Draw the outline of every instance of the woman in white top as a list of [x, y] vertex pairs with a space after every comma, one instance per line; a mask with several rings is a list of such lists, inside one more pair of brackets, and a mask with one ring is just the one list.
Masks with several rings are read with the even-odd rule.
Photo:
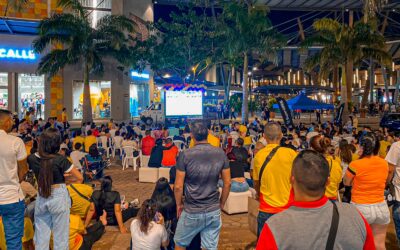
[[149, 199], [144, 201], [140, 209], [136, 218], [132, 221], [130, 229], [131, 233], [132, 241], [132, 250], [159, 250], [161, 246], [163, 247], [167, 247], [169, 243], [168, 235], [164, 226], [164, 219], [161, 213], [157, 213], [157, 206], [155, 201]]

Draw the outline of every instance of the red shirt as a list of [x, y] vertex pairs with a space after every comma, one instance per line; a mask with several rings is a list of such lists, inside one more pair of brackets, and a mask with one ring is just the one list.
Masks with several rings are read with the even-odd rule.
[[176, 165], [176, 158], [178, 154], [179, 150], [178, 149], [175, 145], [171, 144], [168, 144], [164, 146], [162, 162], [162, 166], [168, 167], [172, 167]]
[[152, 149], [155, 145], [155, 140], [154, 138], [150, 136], [147, 136], [142, 139], [142, 154], [148, 156], [151, 154]]

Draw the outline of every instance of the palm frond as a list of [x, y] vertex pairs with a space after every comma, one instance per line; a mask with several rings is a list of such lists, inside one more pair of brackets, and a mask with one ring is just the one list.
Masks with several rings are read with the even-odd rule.
[[323, 18], [318, 20], [313, 23], [313, 27], [316, 31], [320, 31], [337, 32], [341, 27], [340, 23], [333, 19], [325, 18]]
[[46, 55], [42, 57], [37, 70], [38, 74], [47, 74], [49, 78], [53, 77], [55, 75], [59, 72], [59, 70], [65, 67], [69, 63], [68, 50], [63, 50], [55, 49], [50, 52]]
[[134, 22], [130, 19], [124, 16], [118, 15], [107, 15], [98, 20], [96, 27], [100, 31], [104, 29], [108, 29], [108, 31], [111, 27], [112, 29], [120, 31], [124, 31], [125, 30], [132, 33], [137, 26], [135, 22]]
[[85, 17], [87, 16], [87, 12], [83, 7], [79, 0], [58, 0], [57, 6], [63, 8], [65, 8], [70, 9], [78, 13], [80, 17]]

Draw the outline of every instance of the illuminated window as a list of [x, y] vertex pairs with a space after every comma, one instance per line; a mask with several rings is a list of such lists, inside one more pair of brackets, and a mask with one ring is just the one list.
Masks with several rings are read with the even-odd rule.
[[44, 75], [26, 74], [18, 74], [18, 94], [19, 106], [18, 104], [19, 109], [20, 117], [24, 117], [27, 111], [34, 112], [34, 117], [39, 118], [44, 118], [45, 102], [45, 82]]
[[[93, 118], [110, 118], [111, 114], [111, 81], [90, 81], [90, 98], [92, 109]], [[73, 119], [81, 119], [83, 112], [83, 81], [73, 81]]]
[[111, 15], [112, 1], [113, 0], [80, 0], [80, 1], [84, 8], [88, 11], [89, 15], [89, 17], [91, 20], [92, 27], [95, 27], [98, 21], [98, 20], [107, 15]]
[[0, 73], [0, 109], [7, 109], [8, 107], [8, 73]]

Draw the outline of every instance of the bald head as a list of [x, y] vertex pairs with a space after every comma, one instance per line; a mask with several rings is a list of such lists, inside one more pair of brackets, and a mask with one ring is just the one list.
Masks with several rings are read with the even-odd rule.
[[265, 137], [268, 143], [270, 144], [278, 142], [279, 143], [282, 137], [282, 132], [281, 127], [278, 123], [272, 122], [265, 124], [265, 129], [264, 131]]
[[3, 130], [8, 133], [11, 132], [12, 126], [13, 126], [12, 115], [11, 117], [12, 113], [10, 111], [6, 110], [4, 110], [0, 109], [0, 129]]

